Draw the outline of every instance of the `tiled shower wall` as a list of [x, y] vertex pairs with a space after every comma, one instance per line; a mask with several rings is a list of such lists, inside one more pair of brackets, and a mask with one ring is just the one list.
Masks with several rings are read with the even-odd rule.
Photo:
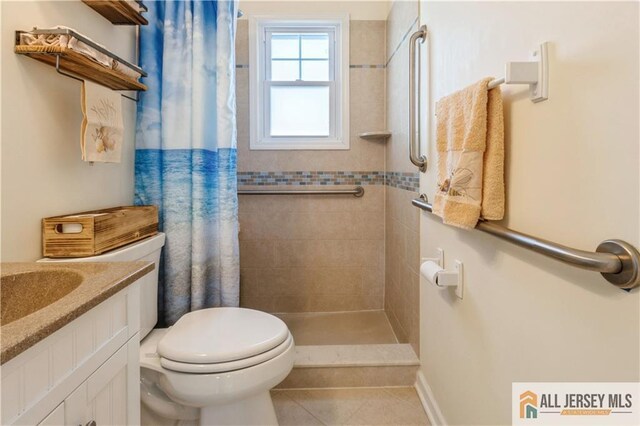
[[[419, 348], [418, 272], [419, 266], [418, 211], [409, 203], [418, 193], [418, 174], [408, 160], [407, 126], [408, 36], [418, 27], [418, 2], [396, 1], [386, 21], [350, 21], [350, 151], [253, 151], [249, 149], [249, 76], [247, 20], [238, 21], [237, 48], [238, 162], [239, 186], [246, 188], [301, 185], [306, 187], [362, 184], [365, 188], [364, 198], [337, 196], [240, 196], [241, 305], [271, 312], [304, 312], [385, 309], [400, 341], [411, 343], [417, 352]], [[383, 129], [384, 125], [394, 134], [386, 143], [366, 141], [357, 137], [358, 133]]]
[[358, 133], [381, 129], [385, 120], [385, 21], [350, 21], [350, 151], [257, 151], [249, 149], [249, 89], [248, 20], [239, 20], [236, 47], [237, 60], [238, 164], [239, 186], [245, 188], [267, 185], [289, 186], [302, 184], [306, 187], [361, 184], [366, 189], [363, 198], [348, 196], [266, 196], [244, 195], [239, 196], [241, 289], [241, 306], [273, 312], [341, 311], [383, 309], [384, 299], [384, 207], [385, 189], [383, 176], [385, 156], [385, 144], [359, 139]]
[[[418, 197], [418, 184], [399, 186], [386, 186], [385, 202], [386, 216], [385, 238], [386, 242], [385, 265], [385, 309], [399, 341], [411, 343], [415, 351], [419, 353], [419, 214], [417, 209], [411, 205], [411, 199]], [[411, 177], [415, 183], [418, 179], [417, 169], [409, 162], [408, 141], [408, 64], [409, 37], [418, 27], [419, 10], [417, 1], [394, 1], [387, 20], [386, 61], [386, 124], [392, 135], [386, 145], [386, 175], [404, 174]]]

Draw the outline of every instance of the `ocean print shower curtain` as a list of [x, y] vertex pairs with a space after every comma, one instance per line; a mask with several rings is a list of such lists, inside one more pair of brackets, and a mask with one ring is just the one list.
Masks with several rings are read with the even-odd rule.
[[161, 325], [171, 325], [187, 312], [208, 307], [239, 306], [239, 271], [236, 160], [235, 79], [235, 40], [237, 1], [184, 0], [147, 2], [149, 25], [140, 27], [140, 65], [149, 74], [143, 81], [149, 89], [141, 93], [137, 111], [135, 173], [135, 203], [139, 205], [153, 204], [160, 208], [160, 230], [167, 234], [161, 262], [159, 294], [159, 321]]

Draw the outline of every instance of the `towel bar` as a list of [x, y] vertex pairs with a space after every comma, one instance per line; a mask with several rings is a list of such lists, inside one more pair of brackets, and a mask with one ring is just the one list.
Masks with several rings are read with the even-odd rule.
[[[640, 252], [629, 243], [619, 240], [605, 240], [596, 248], [596, 252], [590, 252], [576, 249], [519, 232], [488, 221], [480, 220], [475, 229], [488, 233], [504, 240], [573, 266], [591, 271], [600, 272], [605, 279], [616, 287], [626, 290], [630, 290], [640, 286]], [[432, 213], [432, 205], [428, 203], [426, 195], [422, 194], [419, 199], [412, 199], [413, 205], [425, 211]]]
[[505, 77], [492, 80], [488, 85], [488, 89], [492, 89], [503, 84], [528, 84], [530, 87], [530, 98], [532, 102], [537, 103], [548, 99], [548, 42], [544, 42], [532, 53], [536, 60], [528, 62], [508, 62], [505, 67]]
[[[57, 73], [84, 83], [84, 79], [78, 77], [70, 73], [64, 72], [60, 66], [60, 55], [58, 54], [54, 54], [56, 58], [55, 68], [57, 72]], [[136, 102], [140, 101], [138, 97], [134, 98], [122, 93], [120, 93], [122, 97]], [[93, 164], [93, 161], [89, 163]]]
[[244, 189], [240, 189], [236, 192], [240, 195], [352, 195], [359, 198], [363, 196], [365, 191], [363, 187], [357, 186], [352, 189], [302, 189], [290, 190], [268, 189], [250, 190]]

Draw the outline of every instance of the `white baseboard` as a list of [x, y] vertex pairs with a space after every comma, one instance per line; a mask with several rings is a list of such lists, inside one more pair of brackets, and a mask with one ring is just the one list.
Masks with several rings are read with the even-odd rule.
[[427, 382], [425, 377], [422, 371], [418, 371], [416, 381], [415, 387], [424, 409], [432, 426], [446, 426], [447, 424], [445, 419], [439, 407], [431, 389]]

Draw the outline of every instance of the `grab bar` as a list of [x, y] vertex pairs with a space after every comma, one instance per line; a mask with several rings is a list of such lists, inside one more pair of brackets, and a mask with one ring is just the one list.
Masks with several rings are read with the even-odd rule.
[[[619, 240], [605, 240], [596, 248], [596, 252], [590, 252], [572, 248], [546, 240], [528, 235], [481, 219], [477, 224], [475, 228], [509, 242], [570, 265], [587, 270], [598, 272], [609, 282], [620, 289], [630, 290], [640, 285], [640, 254], [637, 249], [627, 242]], [[426, 195], [422, 194], [419, 199], [413, 199], [411, 204], [425, 211], [432, 213], [432, 206], [426, 199]]]
[[415, 69], [416, 43], [419, 39], [421, 43], [426, 39], [427, 31], [426, 25], [422, 25], [419, 30], [411, 35], [409, 43], [409, 152], [410, 160], [414, 165], [418, 167], [421, 172], [425, 172], [427, 168], [427, 159], [424, 155], [420, 155], [419, 139], [416, 135], [416, 132], [419, 137], [420, 125], [416, 126], [416, 83]]
[[357, 185], [355, 188], [349, 189], [303, 189], [289, 190], [267, 189], [252, 190], [244, 189], [240, 189], [236, 192], [240, 195], [352, 195], [355, 197], [362, 197], [365, 191], [363, 187]]

